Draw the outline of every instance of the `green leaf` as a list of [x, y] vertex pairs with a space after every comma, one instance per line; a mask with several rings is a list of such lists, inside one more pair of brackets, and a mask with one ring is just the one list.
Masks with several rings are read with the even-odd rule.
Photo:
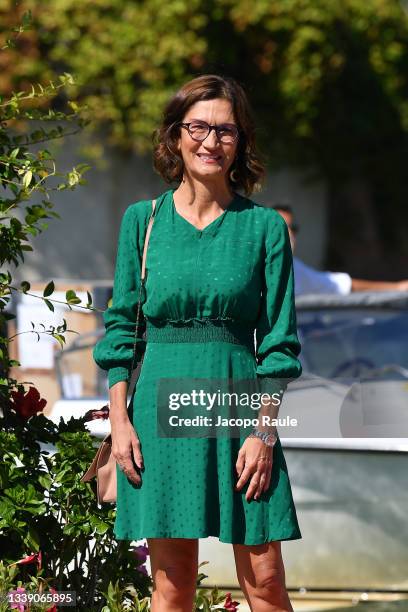
[[51, 301], [50, 301], [46, 299], [44, 301], [48, 308], [53, 312], [55, 311], [54, 306]]
[[50, 296], [54, 291], [55, 289], [54, 282], [52, 281], [50, 281], [45, 288], [43, 292], [43, 296], [46, 297]]
[[40, 540], [39, 535], [37, 531], [32, 525], [28, 525], [28, 531], [26, 539], [26, 541], [29, 546], [33, 551], [38, 552], [39, 550]]
[[79, 304], [81, 303], [81, 299], [77, 296], [74, 290], [69, 290], [67, 291], [66, 292], [66, 301], [70, 304]]
[[109, 528], [109, 524], [104, 521], [103, 521], [98, 517], [91, 515], [89, 521], [92, 526], [100, 536], [107, 532]]
[[203, 612], [211, 612], [211, 609], [209, 603], [207, 599], [204, 599], [203, 604]]
[[26, 172], [23, 178], [23, 179], [22, 183], [24, 188], [27, 189], [32, 181], [33, 175], [32, 170], [31, 172], [30, 170]]
[[55, 334], [54, 332], [53, 336], [58, 342], [62, 349], [64, 347], [65, 339], [61, 334]]
[[16, 512], [17, 508], [8, 500], [4, 499], [0, 501], [0, 514], [2, 518], [11, 524], [13, 522]]
[[48, 474], [42, 474], [38, 476], [38, 480], [45, 490], [48, 490], [51, 485], [52, 481], [52, 477]]

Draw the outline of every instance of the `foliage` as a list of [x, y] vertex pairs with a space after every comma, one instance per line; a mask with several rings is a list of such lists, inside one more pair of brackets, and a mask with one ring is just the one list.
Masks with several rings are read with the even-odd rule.
[[[206, 52], [206, 42], [197, 32], [209, 19], [203, 13], [200, 0], [170, 2], [165, 4], [157, 0], [140, 3], [125, 2], [121, 0], [112, 2], [107, 1], [78, 3], [64, 0], [55, 0], [51, 12], [47, 2], [26, 2], [23, 6], [32, 10], [35, 27], [31, 37], [25, 71], [38, 79], [51, 78], [56, 67], [71, 65], [70, 71], [77, 76], [77, 84], [71, 91], [89, 106], [93, 120], [92, 127], [108, 127], [108, 142], [144, 150], [149, 145], [151, 132], [156, 125], [158, 116], [164, 103], [174, 89], [174, 85], [185, 79], [187, 66], [192, 55], [200, 57]], [[24, 75], [16, 74], [11, 62], [5, 72], [12, 78], [23, 79]], [[8, 1], [8, 11], [14, 4], [13, 0]]]
[[116, 542], [113, 535], [115, 509], [108, 505], [99, 507], [95, 500], [95, 485], [81, 483], [80, 479], [95, 454], [92, 438], [85, 428], [84, 419], [72, 419], [65, 424], [61, 419], [58, 426], [41, 414], [34, 415], [27, 419], [12, 408], [9, 414], [7, 428], [2, 418], [0, 437], [1, 466], [0, 471], [0, 546], [3, 551], [3, 559], [8, 563], [24, 558], [27, 552], [40, 553], [43, 572], [47, 578], [52, 578], [52, 586], [59, 591], [76, 591], [78, 603], [88, 610], [101, 599], [100, 592], [108, 588], [110, 580], [120, 580], [133, 584], [135, 579], [141, 594], [147, 595], [150, 581], [147, 575], [136, 571], [141, 562], [139, 555], [126, 542]]
[[[46, 0], [25, 0], [23, 6], [32, 8], [37, 27], [26, 68], [38, 77], [43, 74], [51, 76], [55, 67], [62, 67], [78, 76], [77, 93], [91, 108], [95, 124], [108, 126], [112, 142], [141, 150], [149, 148], [151, 131], [157, 124], [164, 101], [185, 80], [201, 72], [216, 70], [237, 76], [247, 85], [266, 138], [265, 145], [276, 154], [303, 163], [318, 162], [324, 172], [341, 173], [345, 171], [350, 152], [357, 148], [364, 164], [377, 152], [366, 148], [370, 143], [377, 146], [396, 130], [408, 131], [407, 73], [408, 51], [408, 15], [398, 0], [347, 0], [328, 3], [323, 0], [289, 0], [273, 3], [262, 0], [174, 0], [164, 5], [158, 0], [135, 3], [123, 0], [78, 3], [73, 0], [56, 0], [50, 12]], [[19, 78], [16, 69], [9, 65], [6, 74]]]
[[[227, 610], [234, 611], [238, 610], [239, 603], [231, 600], [231, 593], [224, 594], [219, 592], [218, 588], [214, 587], [210, 589], [201, 586], [201, 581], [207, 577], [204, 573], [200, 572], [197, 579], [197, 583], [198, 587], [195, 599], [194, 610], [198, 612], [199, 611], [208, 612], [214, 610]], [[207, 563], [209, 563], [206, 561], [200, 563], [199, 567]]]
[[[4, 332], [7, 322], [15, 318], [8, 308], [13, 292], [31, 295], [29, 281], [22, 281], [17, 287], [14, 283], [11, 271], [5, 268], [6, 263], [18, 267], [24, 260], [25, 254], [33, 250], [29, 240], [48, 228], [48, 220], [60, 217], [53, 209], [51, 194], [66, 189], [72, 189], [84, 183], [83, 175], [90, 167], [81, 163], [67, 172], [59, 171], [50, 150], [43, 147], [45, 143], [51, 143], [78, 132], [88, 123], [80, 114], [81, 108], [74, 103], [67, 102], [72, 107], [70, 112], [53, 110], [50, 105], [75, 81], [67, 72], [46, 84], [31, 85], [26, 91], [13, 91], [7, 96], [0, 96], [0, 181], [3, 191], [0, 201], [0, 358], [1, 365], [0, 382], [0, 397], [2, 410], [7, 418], [11, 399], [14, 393], [14, 401], [30, 410], [29, 404], [36, 404], [32, 391], [24, 398], [24, 386], [6, 375], [10, 367], [19, 365], [19, 361], [10, 359], [9, 352], [10, 344], [19, 334], [7, 337]], [[34, 333], [40, 340], [40, 334], [49, 334], [63, 347], [66, 332], [70, 331], [64, 318], [62, 325], [46, 327], [41, 324], [37, 330], [32, 322], [32, 329], [20, 333]], [[2, 48], [2, 57], [7, 58], [10, 51], [16, 47], [19, 36], [30, 27], [30, 17], [27, 13], [21, 26], [14, 28], [14, 35], [6, 41]], [[53, 301], [50, 297], [54, 291], [54, 284], [51, 280], [44, 289], [42, 296], [37, 296], [50, 310], [54, 310]], [[80, 302], [74, 290], [67, 290], [65, 304], [72, 310], [72, 305]], [[16, 128], [22, 120], [26, 126], [34, 124], [33, 129], [26, 128], [23, 134], [16, 133]], [[90, 310], [92, 299], [88, 293], [88, 302], [84, 307]]]
[[[25, 596], [28, 601], [30, 596], [33, 598], [35, 594], [41, 594], [45, 602], [50, 602], [55, 589], [49, 588], [48, 582], [40, 577], [30, 576], [24, 586], [22, 580], [17, 580], [19, 569], [18, 564], [11, 564], [7, 565], [2, 561], [0, 561], [0, 612], [8, 612], [11, 608], [10, 596], [15, 602], [18, 597]], [[31, 605], [31, 612], [56, 612], [56, 608], [48, 603], [40, 603]], [[14, 607], [19, 611], [24, 610], [24, 606], [18, 606], [17, 601]]]
[[[106, 599], [107, 605], [103, 607], [101, 612], [120, 612], [124, 611], [133, 612], [151, 612], [151, 601], [150, 597], [140, 598], [134, 588], [130, 586], [121, 588], [117, 582], [109, 585], [108, 591], [104, 593]], [[231, 600], [231, 594], [220, 593], [217, 587], [209, 588], [205, 588], [201, 586], [202, 580], [207, 577], [204, 573], [199, 573], [197, 579], [197, 590], [194, 603], [193, 612], [213, 612], [223, 610], [238, 611], [239, 603]], [[205, 561], [199, 564], [199, 567], [209, 562]]]
[[[34, 386], [28, 387], [7, 375], [11, 366], [19, 367], [19, 362], [9, 358], [9, 346], [18, 334], [8, 337], [6, 322], [16, 317], [8, 309], [13, 291], [31, 295], [29, 282], [23, 280], [18, 287], [14, 285], [11, 271], [3, 268], [7, 263], [18, 267], [24, 260], [25, 253], [31, 251], [30, 238], [47, 229], [49, 219], [58, 218], [50, 198], [52, 193], [65, 189], [73, 189], [84, 182], [83, 175], [89, 167], [82, 164], [67, 172], [58, 171], [52, 153], [42, 145], [80, 131], [86, 123], [80, 115], [80, 107], [71, 102], [72, 112], [54, 110], [49, 106], [74, 81], [70, 74], [63, 74], [58, 80], [0, 97], [0, 181], [4, 191], [0, 201], [0, 266], [0, 352], [2, 371], [0, 382], [1, 415], [0, 422], [0, 546], [8, 569], [2, 578], [3, 582], [23, 577], [25, 586], [20, 588], [32, 588], [35, 581], [44, 579], [58, 590], [75, 590], [82, 610], [104, 601], [99, 589], [107, 589], [111, 580], [116, 578], [137, 585], [146, 595], [150, 578], [136, 569], [141, 565], [138, 556], [126, 543], [116, 543], [113, 536], [114, 509], [98, 508], [95, 502], [95, 491], [78, 480], [95, 453], [92, 440], [81, 419], [57, 426], [41, 413], [46, 403]], [[24, 333], [49, 334], [63, 347], [68, 325], [64, 319], [62, 325], [34, 328]], [[5, 42], [2, 49], [4, 56], [17, 45], [17, 38], [30, 27], [30, 16], [26, 14], [21, 26], [14, 28], [12, 37]], [[54, 283], [50, 280], [39, 297], [49, 309], [53, 310]], [[70, 308], [80, 302], [74, 290], [67, 290], [65, 304]], [[26, 128], [23, 134], [16, 134], [16, 128], [22, 120], [26, 126], [35, 121], [34, 129]], [[88, 302], [83, 308], [92, 309], [92, 298], [88, 294]], [[35, 574], [26, 576], [30, 565]]]
[[[150, 612], [150, 589], [152, 582], [143, 565], [146, 555], [125, 542], [115, 540], [113, 532], [115, 507], [95, 504], [95, 483], [81, 483], [80, 479], [93, 457], [95, 451], [90, 434], [85, 430], [84, 419], [72, 419], [66, 423], [61, 420], [58, 426], [41, 414], [34, 415], [27, 419], [12, 410], [9, 416], [8, 430], [0, 432], [0, 547], [5, 552], [0, 570], [0, 593], [20, 587], [29, 592], [75, 591], [76, 595], [76, 609], [109, 612], [129, 610]], [[197, 579], [196, 612], [226, 609], [236, 610], [237, 602], [232, 602], [230, 596], [220, 593], [216, 587], [212, 589], [201, 587], [201, 582], [207, 575], [200, 573]], [[32, 566], [38, 570], [27, 576], [26, 569]], [[36, 606], [33, 610], [49, 610], [46, 606]], [[22, 576], [17, 574], [17, 565], [23, 572]], [[4, 427], [4, 420], [0, 420], [0, 425]]]
[[[30, 592], [46, 587], [59, 591], [74, 591], [76, 595], [76, 609], [86, 609], [90, 612], [132, 610], [149, 611], [151, 579], [144, 566], [147, 548], [130, 546], [127, 542], [115, 540], [113, 530], [116, 510], [108, 504], [97, 506], [95, 484], [81, 483], [80, 479], [94, 456], [95, 450], [92, 438], [85, 428], [85, 417], [55, 424], [43, 415], [21, 413], [17, 405], [12, 404], [7, 423], [0, 418], [0, 548], [4, 551], [3, 559], [7, 566], [0, 575], [0, 590], [11, 590], [18, 587]], [[202, 590], [196, 596], [195, 610], [236, 609], [235, 603], [215, 588]], [[16, 585], [16, 569], [18, 565], [24, 573]], [[34, 575], [25, 575], [28, 566], [34, 566]], [[205, 574], [200, 573], [197, 580], [198, 588]], [[48, 608], [37, 606], [38, 611]]]
[[[55, 72], [63, 70], [76, 75], [77, 82], [73, 89], [76, 99], [87, 105], [93, 118], [92, 129], [103, 130], [104, 143], [143, 153], [151, 149], [151, 133], [158, 124], [164, 103], [182, 83], [198, 74], [212, 72], [228, 74], [239, 79], [247, 89], [256, 114], [259, 142], [271, 165], [296, 165], [327, 181], [331, 215], [328, 221], [332, 247], [327, 264], [355, 266], [354, 261], [361, 258], [358, 249], [348, 263], [342, 252], [345, 243], [361, 244], [361, 236], [355, 227], [372, 219], [377, 242], [398, 258], [407, 253], [408, 238], [404, 223], [395, 223], [390, 211], [406, 220], [408, 189], [405, 166], [408, 149], [408, 16], [406, 6], [399, 0], [334, 0], [286, 0], [279, 2], [260, 0], [185, 0], [132, 2], [128, 0], [83, 0], [55, 0], [51, 12], [47, 0], [24, 0], [16, 7], [21, 11], [31, 7], [36, 28], [25, 44], [24, 68], [12, 60], [2, 67], [4, 83], [24, 82], [28, 74], [39, 80], [52, 79]], [[368, 263], [372, 247], [367, 236], [362, 248]], [[14, 0], [6, 0], [3, 10], [5, 18], [14, 4]], [[378, 269], [383, 258], [377, 254], [370, 263]], [[365, 201], [359, 190], [360, 183], [367, 196]]]

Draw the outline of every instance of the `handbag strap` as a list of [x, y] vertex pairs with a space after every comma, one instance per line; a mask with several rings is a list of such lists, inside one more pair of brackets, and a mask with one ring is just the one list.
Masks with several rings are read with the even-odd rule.
[[[146, 275], [146, 262], [148, 246], [156, 210], [156, 198], [152, 202], [152, 210], [150, 215], [145, 237], [143, 252], [142, 257], [140, 280], [139, 285], [139, 289], [136, 318], [134, 340], [132, 364], [130, 374], [131, 378], [135, 367], [136, 357], [136, 348], [141, 316], [141, 309], [142, 291], [144, 290]], [[128, 394], [132, 395], [136, 382], [134, 379], [130, 385], [128, 390]], [[143, 361], [143, 356], [141, 362]]]
[[141, 273], [140, 280], [141, 284], [145, 282], [146, 270], [146, 259], [148, 246], [153, 223], [156, 210], [156, 198], [152, 202], [152, 211], [149, 219], [148, 226], [146, 232], [144, 245], [142, 258]]

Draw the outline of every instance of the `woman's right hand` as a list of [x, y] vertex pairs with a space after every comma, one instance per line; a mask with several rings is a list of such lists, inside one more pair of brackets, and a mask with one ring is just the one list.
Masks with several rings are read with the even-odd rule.
[[140, 442], [137, 434], [127, 415], [125, 418], [117, 419], [111, 419], [112, 453], [121, 470], [123, 471], [127, 478], [137, 485], [141, 484], [141, 475], [135, 470], [135, 464], [141, 471], [143, 468], [143, 459]]

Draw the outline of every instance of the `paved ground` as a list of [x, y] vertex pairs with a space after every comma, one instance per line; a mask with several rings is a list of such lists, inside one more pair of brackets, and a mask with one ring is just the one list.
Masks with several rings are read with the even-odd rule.
[[[358, 612], [408, 612], [408, 594], [400, 594], [358, 593], [354, 594], [344, 593], [335, 594], [326, 592], [302, 595], [297, 592], [289, 592], [294, 612], [320, 612], [324, 611], [339, 612], [351, 612], [351, 610]], [[241, 591], [231, 591], [232, 599], [240, 602], [239, 612], [250, 612], [250, 609]]]

